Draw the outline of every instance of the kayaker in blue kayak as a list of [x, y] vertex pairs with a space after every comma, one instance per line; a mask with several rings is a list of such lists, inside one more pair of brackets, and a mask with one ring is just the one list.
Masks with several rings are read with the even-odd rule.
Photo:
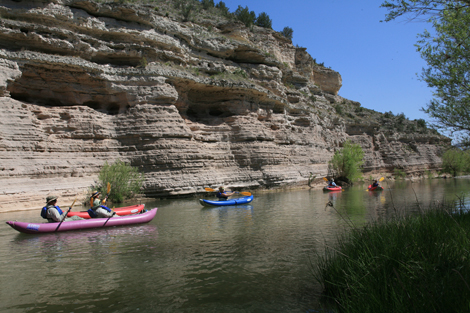
[[78, 216], [73, 216], [69, 218], [66, 218], [68, 212], [66, 210], [65, 212], [61, 210], [59, 206], [57, 205], [57, 201], [58, 197], [56, 196], [48, 196], [46, 199], [46, 206], [42, 208], [41, 213], [41, 217], [42, 217], [48, 220], [48, 222], [54, 223], [59, 222], [66, 221], [79, 220], [84, 219]]
[[115, 211], [113, 211], [109, 208], [104, 205], [106, 202], [107, 198], [103, 199], [103, 201], [100, 200], [99, 197], [101, 193], [98, 191], [94, 191], [90, 199], [92, 204], [92, 206], [88, 211], [89, 214], [91, 218], [107, 218], [111, 217], [115, 215], [118, 216]]
[[234, 192], [225, 191], [224, 187], [220, 185], [219, 190], [216, 195], [219, 200], [228, 200], [228, 198], [234, 194], [236, 193]]

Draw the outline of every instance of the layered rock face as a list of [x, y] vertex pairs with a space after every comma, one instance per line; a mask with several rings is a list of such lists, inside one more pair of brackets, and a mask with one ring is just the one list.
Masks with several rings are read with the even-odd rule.
[[321, 178], [328, 174], [328, 161], [347, 139], [361, 144], [366, 154], [364, 169], [369, 172], [391, 171], [395, 168], [416, 171], [439, 168], [442, 144], [450, 144], [447, 138], [427, 132], [410, 134], [383, 129], [367, 115], [351, 120], [338, 113], [338, 106], [358, 108], [359, 104], [338, 96], [342, 83], [340, 74], [315, 62], [304, 48], [295, 48], [290, 41], [275, 31], [257, 27], [250, 29], [217, 13], [217, 8], [200, 12], [193, 22], [184, 22], [169, 1], [158, 1], [153, 5], [125, 5], [96, 3], [87, 1], [1, 1], [0, 6], [0, 182], [4, 187], [0, 197], [0, 210], [27, 208], [42, 204], [47, 194], [56, 194], [69, 199], [82, 196], [94, 181], [102, 165], [119, 159], [139, 168], [146, 175], [144, 194], [153, 197], [190, 194], [203, 191], [203, 187], [224, 185], [254, 189], [306, 184], [311, 174]]

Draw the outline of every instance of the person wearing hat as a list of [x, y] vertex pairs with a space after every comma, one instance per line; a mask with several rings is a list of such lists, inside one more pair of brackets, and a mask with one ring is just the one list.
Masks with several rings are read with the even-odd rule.
[[225, 191], [225, 189], [222, 185], [221, 187], [220, 185], [218, 193], [216, 195], [219, 200], [229, 200], [227, 199], [235, 193], [233, 192]]
[[103, 201], [101, 201], [99, 197], [102, 194], [98, 191], [94, 191], [90, 199], [91, 208], [88, 211], [89, 214], [91, 218], [108, 218], [113, 216], [117, 214], [109, 208], [104, 205], [106, 202], [107, 198], [103, 199]]
[[335, 184], [333, 177], [329, 183], [328, 187], [336, 187], [337, 186], [336, 183]]
[[41, 217], [42, 217], [53, 223], [57, 222], [77, 220], [81, 220], [82, 218], [78, 216], [73, 216], [69, 218], [66, 218], [67, 212], [67, 211], [63, 212], [57, 204], [57, 201], [58, 197], [56, 196], [48, 196], [46, 199], [46, 206], [42, 208], [41, 213]]

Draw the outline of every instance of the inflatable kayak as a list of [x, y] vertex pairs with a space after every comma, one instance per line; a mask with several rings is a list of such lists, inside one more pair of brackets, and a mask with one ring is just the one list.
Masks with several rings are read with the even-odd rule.
[[322, 189], [325, 191], [341, 191], [342, 189], [342, 187], [341, 186], [331, 187], [329, 187], [327, 186]]
[[[146, 204], [143, 204], [139, 205], [135, 205], [126, 207], [116, 208], [112, 210], [115, 211], [118, 216], [122, 216], [126, 215], [135, 214], [142, 211], [144, 209], [145, 205]], [[91, 218], [88, 213], [87, 211], [72, 211], [67, 214], [67, 217], [76, 216], [87, 219]]]
[[383, 190], [383, 187], [381, 186], [372, 187], [372, 185], [369, 185], [368, 188], [369, 191], [375, 191], [373, 190], [379, 191]]
[[[150, 222], [155, 216], [157, 211], [157, 207], [144, 213], [124, 216], [107, 218], [96, 218], [62, 222], [62, 224], [58, 223], [32, 223], [13, 221], [7, 221], [6, 223], [16, 230], [23, 233], [34, 234], [48, 233], [87, 229], [128, 225], [146, 223]], [[61, 224], [58, 230], [57, 227]]]
[[253, 198], [253, 195], [249, 196], [232, 199], [226, 200], [218, 200], [214, 201], [203, 199], [199, 199], [200, 204], [204, 206], [228, 206], [233, 205], [244, 204], [252, 202]]

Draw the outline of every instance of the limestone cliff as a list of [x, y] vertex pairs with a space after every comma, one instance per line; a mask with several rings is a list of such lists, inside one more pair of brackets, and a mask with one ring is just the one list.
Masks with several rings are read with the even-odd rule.
[[306, 184], [311, 173], [319, 177], [327, 175], [327, 164], [335, 150], [347, 139], [361, 144], [366, 153], [365, 172], [384, 172], [399, 168], [412, 172], [439, 168], [442, 145], [449, 145], [448, 139], [419, 126], [417, 122], [388, 116], [360, 107], [359, 103], [337, 96], [342, 84], [340, 74], [315, 62], [306, 49], [296, 47], [278, 32], [256, 26], [249, 28], [213, 8], [209, 10], [197, 9], [190, 21], [184, 22], [180, 11], [170, 1], [155, 1], [151, 4], [135, 4], [102, 3], [82, 0], [24, 1], [0, 0], [0, 163], [0, 211], [43, 204], [46, 194], [54, 193], [69, 198], [83, 194], [93, 182], [102, 164], [120, 159], [140, 168], [146, 174], [145, 193], [148, 197], [200, 193], [205, 186], [226, 185], [253, 189]]

